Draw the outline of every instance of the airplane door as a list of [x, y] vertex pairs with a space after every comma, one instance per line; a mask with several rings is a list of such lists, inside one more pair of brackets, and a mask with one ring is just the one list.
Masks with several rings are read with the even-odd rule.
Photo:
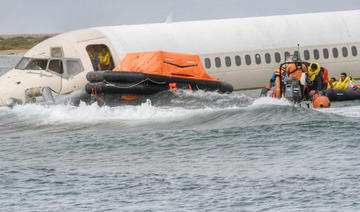
[[64, 71], [63, 65], [63, 61], [59, 59], [50, 59], [50, 60], [46, 69], [47, 70], [43, 70], [41, 76], [42, 82], [42, 86], [51, 88], [54, 92], [59, 93], [61, 93], [62, 87], [62, 75]]

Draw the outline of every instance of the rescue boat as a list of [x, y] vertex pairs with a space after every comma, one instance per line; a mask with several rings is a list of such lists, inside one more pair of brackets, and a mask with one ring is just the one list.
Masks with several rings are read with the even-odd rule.
[[161, 51], [150, 52], [128, 53], [120, 63], [113, 70], [89, 72], [86, 77], [89, 82], [85, 88], [87, 93], [91, 94], [96, 97], [100, 95], [121, 95], [122, 99], [128, 100], [130, 96], [137, 97], [143, 95], [148, 95], [167, 90], [188, 89], [193, 90], [216, 91], [222, 93], [231, 93], [234, 87], [230, 84], [211, 77], [205, 70], [198, 55], [184, 54]]
[[300, 67], [300, 68], [304, 65], [309, 65], [305, 62], [285, 62], [280, 65], [279, 69], [276, 70], [275, 86], [271, 88], [269, 87], [262, 89], [260, 96], [267, 96], [280, 99], [280, 98], [284, 98], [295, 104], [308, 108], [329, 108], [331, 104], [329, 98], [322, 93], [307, 89], [308, 85], [307, 84], [307, 73], [303, 71], [300, 82], [297, 78], [289, 78], [285, 79], [284, 74], [287, 66], [292, 64], [296, 67]]
[[341, 101], [356, 100], [360, 99], [360, 89], [352, 90], [331, 89], [328, 89], [327, 91], [326, 89], [326, 94], [330, 100], [331, 101]]

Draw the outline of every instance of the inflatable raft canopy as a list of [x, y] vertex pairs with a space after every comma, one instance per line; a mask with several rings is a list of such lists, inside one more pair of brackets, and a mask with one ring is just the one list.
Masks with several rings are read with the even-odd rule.
[[153, 94], [157, 92], [165, 90], [184, 89], [196, 90], [217, 91], [223, 93], [234, 91], [232, 85], [221, 81], [208, 75], [202, 64], [198, 55], [184, 54], [161, 51], [128, 53], [124, 58], [119, 65], [115, 67], [112, 71], [97, 71], [88, 73], [87, 78], [89, 82], [86, 86], [86, 92], [94, 94], [94, 90], [98, 94], [129, 94], [140, 95]]
[[123, 60], [121, 61], [120, 65], [114, 68], [113, 71], [122, 71], [141, 72], [146, 74], [150, 74], [164, 76], [179, 77], [184, 78], [204, 80], [219, 81], [219, 79], [213, 78], [207, 74], [204, 68], [198, 55], [183, 54], [160, 51], [155, 51], [153, 52], [149, 52], [131, 53], [127, 54]]

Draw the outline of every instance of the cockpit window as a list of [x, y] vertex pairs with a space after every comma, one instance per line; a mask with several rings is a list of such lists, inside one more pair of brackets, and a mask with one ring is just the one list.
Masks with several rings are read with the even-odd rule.
[[45, 70], [47, 66], [48, 60], [46, 59], [38, 59], [23, 57], [15, 68], [17, 69], [24, 70], [24, 69], [29, 70]]
[[29, 63], [25, 68], [25, 69], [30, 70], [45, 70], [47, 65], [48, 61], [47, 59], [32, 59]]
[[48, 69], [57, 73], [62, 74], [63, 72], [63, 65], [62, 60], [51, 60], [49, 64], [49, 68]]
[[24, 70], [25, 68], [29, 63], [31, 59], [32, 58], [23, 57], [16, 66], [15, 68], [20, 70]]
[[67, 69], [67, 71], [68, 75], [73, 76], [83, 71], [84, 69], [80, 61], [81, 60], [76, 60], [70, 59], [65, 61]]

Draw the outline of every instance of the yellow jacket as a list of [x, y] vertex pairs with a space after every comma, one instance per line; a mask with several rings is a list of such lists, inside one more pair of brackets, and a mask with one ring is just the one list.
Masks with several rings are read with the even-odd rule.
[[337, 82], [336, 87], [333, 88], [338, 89], [346, 90], [348, 86], [350, 81], [350, 77], [348, 75], [343, 82], [341, 79]]
[[110, 53], [107, 51], [104, 55], [101, 51], [99, 54], [100, 64], [105, 65], [109, 65], [110, 63]]
[[[314, 81], [316, 77], [319, 73], [321, 69], [320, 65], [318, 64], [320, 63], [315, 62], [311, 64], [310, 65], [308, 69], [308, 76], [311, 81]], [[313, 72], [311, 68], [311, 66], [312, 64], [316, 64], [317, 65], [317, 69]]]
[[[332, 84], [334, 89], [336, 89], [336, 84], [337, 86], [338, 81], [334, 81]], [[330, 89], [331, 88], [330, 83], [331, 82], [328, 82], [327, 87], [327, 89]]]

